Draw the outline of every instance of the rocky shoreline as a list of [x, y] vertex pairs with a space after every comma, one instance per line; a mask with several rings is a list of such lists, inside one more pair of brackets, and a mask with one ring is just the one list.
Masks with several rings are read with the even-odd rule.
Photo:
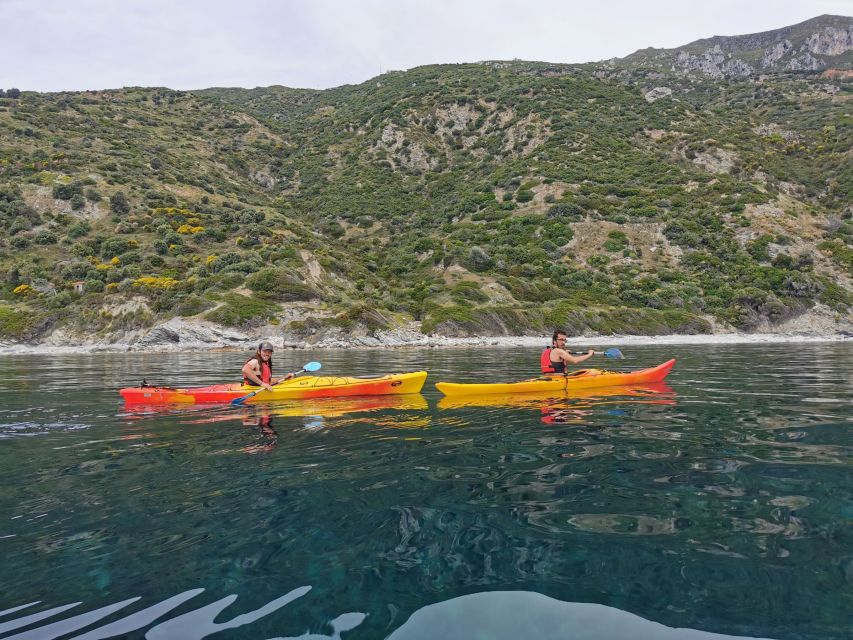
[[[456, 337], [422, 334], [417, 323], [391, 329], [376, 329], [328, 327], [307, 336], [285, 331], [279, 327], [269, 326], [253, 330], [251, 334], [202, 320], [174, 318], [149, 329], [130, 331], [105, 337], [87, 338], [61, 330], [55, 331], [38, 344], [0, 342], [0, 354], [53, 354], [76, 353], [167, 352], [195, 351], [200, 349], [239, 350], [251, 349], [259, 339], [270, 340], [278, 349], [305, 349], [310, 350], [339, 349], [442, 348], [484, 346], [509, 347], [517, 346], [538, 347], [548, 343], [550, 336], [542, 335]], [[817, 342], [853, 340], [853, 331], [838, 327], [833, 331], [824, 326], [790, 325], [770, 332], [746, 333], [715, 329], [716, 333], [689, 335], [587, 335], [570, 337], [570, 344], [587, 346], [639, 344], [711, 344], [777, 342]]]

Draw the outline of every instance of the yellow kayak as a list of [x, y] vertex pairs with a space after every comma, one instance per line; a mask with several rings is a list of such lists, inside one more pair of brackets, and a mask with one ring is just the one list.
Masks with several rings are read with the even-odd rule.
[[655, 367], [631, 372], [619, 372], [594, 369], [585, 369], [572, 372], [567, 375], [554, 374], [512, 383], [475, 383], [471, 384], [444, 382], [439, 382], [435, 386], [444, 396], [455, 396], [493, 394], [556, 393], [589, 388], [658, 382], [663, 381], [676, 362], [673, 359]]
[[[362, 377], [332, 376], [300, 376], [274, 385], [272, 391], [259, 391], [249, 402], [270, 402], [289, 400], [371, 395], [390, 395], [413, 394], [420, 392], [427, 376], [427, 371]], [[260, 389], [255, 386], [245, 386], [240, 383], [233, 383], [191, 388], [142, 387], [121, 389], [120, 393], [128, 404], [189, 403], [205, 404], [210, 403], [227, 403]]]

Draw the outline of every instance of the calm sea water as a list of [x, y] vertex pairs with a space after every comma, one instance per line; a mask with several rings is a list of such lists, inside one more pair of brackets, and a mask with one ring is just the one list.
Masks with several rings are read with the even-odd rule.
[[126, 409], [115, 390], [146, 380], [167, 385], [212, 383], [234, 378], [247, 354], [227, 353], [0, 357], [0, 638], [224, 638], [614, 638], [710, 638], [839, 639], [853, 636], [853, 343], [625, 347], [620, 368], [635, 369], [679, 358], [666, 384], [549, 398], [510, 398], [482, 404], [439, 400], [434, 381], [514, 380], [535, 374], [539, 354], [525, 348], [277, 353], [279, 373], [316, 359], [328, 373], [360, 374], [429, 369], [424, 395], [238, 408]]

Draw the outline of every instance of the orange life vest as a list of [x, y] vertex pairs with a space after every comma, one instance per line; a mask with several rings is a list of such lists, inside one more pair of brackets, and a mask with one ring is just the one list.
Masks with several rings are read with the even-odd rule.
[[542, 373], [565, 373], [565, 364], [561, 361], [557, 362], [553, 362], [550, 357], [552, 347], [546, 347], [543, 351], [540, 358], [540, 364]]
[[[271, 384], [272, 372], [271, 361], [267, 362], [261, 360], [259, 361], [260, 369], [260, 376], [261, 381], [267, 384]], [[255, 383], [244, 376], [243, 381], [244, 385], [255, 385]], [[247, 363], [253, 360], [259, 360], [254, 356], [245, 362]]]

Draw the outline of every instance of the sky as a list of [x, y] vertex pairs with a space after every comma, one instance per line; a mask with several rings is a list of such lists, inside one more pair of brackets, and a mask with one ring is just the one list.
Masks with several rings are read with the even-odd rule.
[[713, 35], [739, 35], [785, 27], [822, 14], [853, 15], [853, 0], [716, 0], [709, 4], [686, 0], [247, 0], [0, 0], [0, 89], [15, 88], [45, 92], [147, 86], [189, 89], [280, 85], [316, 89], [360, 83], [389, 70], [402, 70], [426, 64], [518, 59], [568, 63], [579, 63], [624, 56], [644, 47], [670, 48]]

